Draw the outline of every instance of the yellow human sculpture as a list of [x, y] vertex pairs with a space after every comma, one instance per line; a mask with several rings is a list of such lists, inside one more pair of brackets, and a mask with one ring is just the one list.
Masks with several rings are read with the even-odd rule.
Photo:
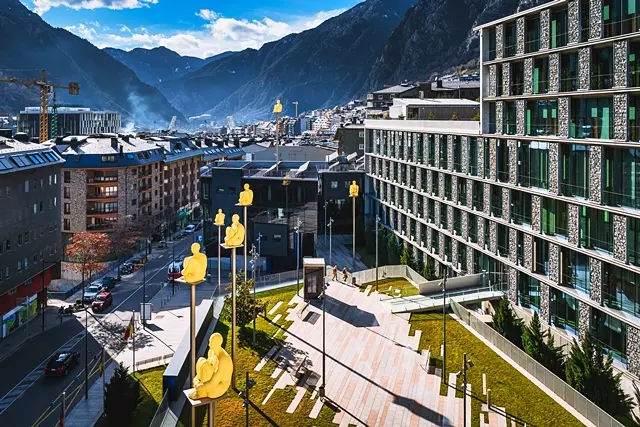
[[182, 274], [184, 281], [189, 284], [197, 284], [203, 281], [206, 275], [207, 263], [207, 259], [206, 255], [200, 252], [200, 243], [193, 243], [191, 246], [191, 251], [193, 255], [184, 259]]
[[359, 187], [356, 183], [356, 181], [352, 181], [352, 183], [349, 188], [349, 191], [350, 197], [358, 197], [359, 191]]
[[226, 228], [225, 234], [224, 245], [228, 247], [235, 247], [243, 245], [244, 239], [245, 228], [239, 221], [240, 218], [238, 214], [234, 214], [232, 217], [232, 224]]
[[215, 399], [223, 395], [228, 389], [230, 385], [233, 372], [233, 363], [231, 358], [227, 352], [221, 347], [223, 340], [220, 333], [213, 333], [210, 338], [207, 358], [202, 357], [197, 360], [196, 367], [196, 375], [193, 380], [194, 390], [189, 396], [190, 399], [197, 400], [204, 398], [208, 398]]
[[214, 220], [214, 224], [217, 226], [222, 226], [224, 225], [225, 215], [222, 210], [223, 209], [218, 209], [218, 213], [216, 215]]
[[275, 114], [279, 114], [281, 113], [283, 108], [281, 103], [279, 99], [275, 102], [277, 103], [274, 105], [273, 113]]
[[246, 183], [244, 185], [244, 191], [240, 192], [238, 204], [241, 206], [249, 206], [252, 204], [253, 196], [253, 192], [250, 188], [250, 184]]

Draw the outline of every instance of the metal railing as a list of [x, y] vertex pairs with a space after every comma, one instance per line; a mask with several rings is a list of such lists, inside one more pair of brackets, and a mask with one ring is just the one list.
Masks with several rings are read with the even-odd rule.
[[459, 319], [476, 331], [508, 357], [529, 373], [566, 403], [597, 427], [622, 427], [623, 425], [584, 396], [532, 358], [493, 329], [473, 313], [451, 299], [450, 306]]
[[169, 413], [170, 405], [169, 393], [167, 388], [164, 393], [163, 397], [159, 404], [157, 409], [148, 427], [159, 427], [163, 426], [165, 419]]

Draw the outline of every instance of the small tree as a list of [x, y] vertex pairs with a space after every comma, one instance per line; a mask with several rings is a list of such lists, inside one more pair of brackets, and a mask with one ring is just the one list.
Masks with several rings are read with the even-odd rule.
[[404, 265], [408, 265], [409, 263], [409, 257], [410, 259], [409, 253], [406, 247], [403, 247], [401, 252], [400, 259], [400, 264]]
[[628, 416], [633, 406], [633, 399], [621, 389], [620, 379], [622, 374], [614, 374], [613, 367], [613, 358], [611, 354], [605, 355], [602, 346], [598, 343], [593, 341], [587, 333], [579, 345], [574, 339], [566, 365], [566, 377], [567, 383], [609, 414], [615, 416]]
[[111, 244], [112, 252], [116, 257], [117, 261], [117, 277], [120, 281], [120, 265], [124, 256], [134, 251], [140, 239], [140, 234], [138, 230], [124, 223], [119, 222], [116, 226], [114, 230], [109, 236]]
[[424, 267], [422, 271], [422, 276], [428, 281], [435, 280], [437, 279], [435, 273], [435, 271], [432, 264], [428, 262], [427, 262]]
[[433, 111], [430, 111], [428, 115], [427, 116], [427, 120], [433, 120], [435, 119], [435, 115], [434, 115]]
[[390, 232], [388, 235], [388, 258], [389, 264], [394, 265], [399, 264], [400, 260], [400, 250], [401, 252], [400, 246], [394, 233]]
[[[253, 278], [244, 282], [244, 271], [238, 271], [236, 275], [236, 323], [238, 327], [243, 327], [253, 321], [254, 317], [254, 312], [258, 314], [265, 310], [266, 303], [259, 300], [255, 299], [252, 293], [253, 283]], [[225, 321], [232, 322], [232, 294], [225, 295], [225, 302], [222, 313], [222, 317]], [[228, 292], [232, 290], [232, 284], [227, 287]]]
[[99, 263], [110, 253], [110, 240], [107, 234], [101, 233], [82, 232], [74, 234], [70, 243], [66, 246], [65, 255], [70, 262], [73, 269], [81, 274], [83, 283], [83, 293], [82, 297], [84, 301], [84, 280], [90, 279], [91, 275], [103, 266]]
[[459, 120], [458, 119], [458, 117], [457, 112], [454, 112], [450, 118], [450, 120], [455, 121]]
[[114, 374], [109, 383], [105, 387], [104, 396], [105, 402], [105, 412], [110, 425], [115, 426], [126, 426], [131, 425], [134, 411], [142, 399], [140, 396], [140, 387], [138, 382], [128, 375], [128, 369], [121, 362], [115, 369]]
[[510, 341], [522, 349], [522, 322], [515, 314], [511, 308], [509, 301], [505, 298], [501, 298], [492, 317], [493, 328]]
[[475, 114], [472, 118], [473, 121], [480, 121], [480, 114], [479, 112]]
[[537, 312], [534, 312], [533, 318], [529, 326], [525, 326], [523, 329], [522, 339], [523, 347], [526, 353], [541, 364], [545, 365], [545, 338], [546, 332], [542, 330], [541, 324]]

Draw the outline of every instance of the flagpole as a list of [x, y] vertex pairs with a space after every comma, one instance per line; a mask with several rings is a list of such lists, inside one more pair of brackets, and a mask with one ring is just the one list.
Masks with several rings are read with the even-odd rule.
[[103, 346], [101, 353], [101, 364], [100, 375], [102, 376], [103, 388], [102, 386], [103, 394], [103, 413], [106, 409], [105, 400], [105, 394], [104, 396], [106, 384], [105, 383], [106, 380], [104, 360], [104, 348]]
[[132, 332], [133, 342], [132, 340], [133, 346], [133, 362], [132, 373], [135, 372], [135, 367], [136, 369], [135, 362], [135, 317], [135, 310], [133, 315], [132, 322]]
[[66, 398], [66, 390], [62, 395], [62, 405], [61, 410], [60, 427], [64, 427], [65, 422]]

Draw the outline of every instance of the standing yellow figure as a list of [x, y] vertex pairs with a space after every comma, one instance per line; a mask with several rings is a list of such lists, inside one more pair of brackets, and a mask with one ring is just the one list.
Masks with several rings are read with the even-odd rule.
[[237, 214], [232, 215], [232, 222], [231, 226], [227, 227], [225, 233], [224, 245], [228, 247], [237, 247], [242, 245], [244, 241], [244, 237], [245, 229], [243, 225], [239, 221], [240, 216]]
[[196, 400], [207, 398], [215, 399], [223, 395], [228, 389], [230, 385], [233, 371], [233, 363], [228, 353], [221, 347], [223, 340], [220, 333], [213, 333], [210, 338], [207, 358], [202, 357], [197, 360], [196, 367], [196, 376], [193, 381], [194, 387], [194, 391], [189, 395], [189, 399]]
[[253, 192], [250, 188], [250, 184], [246, 183], [244, 185], [244, 189], [245, 190], [240, 193], [239, 198], [238, 205], [243, 206], [248, 206], [252, 205], [253, 196]]
[[225, 215], [222, 210], [223, 209], [218, 209], [218, 213], [216, 215], [214, 220], [214, 224], [217, 226], [222, 226], [224, 225]]
[[183, 267], [182, 274], [184, 281], [188, 284], [197, 284], [203, 281], [205, 277], [207, 268], [207, 259], [206, 255], [200, 252], [200, 243], [193, 243], [191, 246], [192, 257], [186, 257], [183, 262]]
[[357, 185], [355, 179], [350, 186], [349, 189], [349, 190], [350, 197], [358, 197], [359, 193], [359, 186]]
[[280, 114], [282, 111], [283, 107], [279, 99], [275, 102], [277, 103], [274, 105], [273, 113], [276, 114]]

